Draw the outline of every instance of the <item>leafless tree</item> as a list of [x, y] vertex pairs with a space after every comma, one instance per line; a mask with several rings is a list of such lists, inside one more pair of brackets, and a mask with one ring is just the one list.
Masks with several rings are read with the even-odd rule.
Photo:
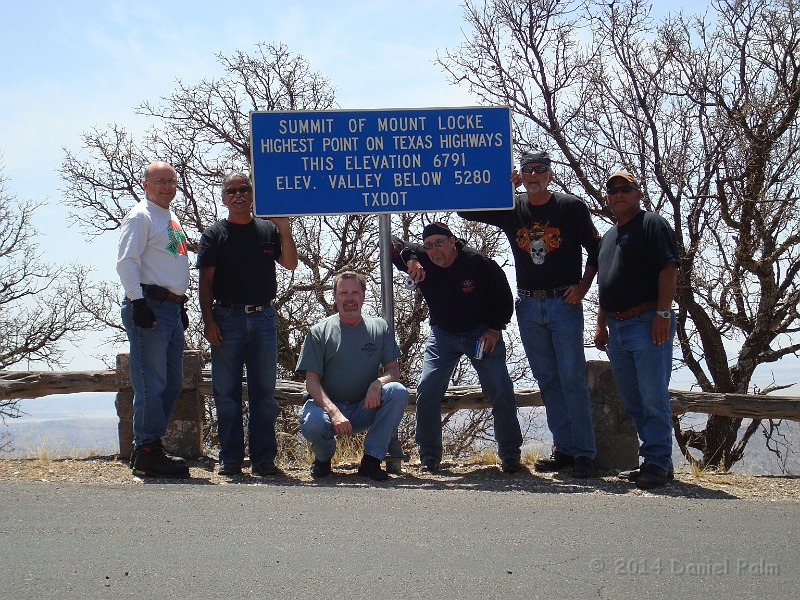
[[[0, 370], [20, 364], [40, 363], [52, 368], [65, 366], [62, 343], [79, 339], [80, 334], [92, 326], [74, 299], [74, 278], [84, 273], [84, 269], [77, 265], [65, 266], [47, 263], [43, 260], [36, 240], [38, 234], [33, 225], [34, 203], [26, 201], [20, 202], [9, 189], [0, 164]], [[0, 419], [15, 418], [20, 415], [18, 399], [0, 400]], [[4, 436], [0, 441], [0, 448], [9, 440]]]
[[[512, 106], [517, 144], [549, 148], [559, 156], [564, 171], [557, 183], [565, 189], [582, 191], [598, 220], [611, 220], [602, 198], [602, 183], [611, 171], [624, 167], [642, 177], [645, 208], [660, 212], [674, 224], [680, 247], [678, 336], [682, 360], [704, 391], [748, 393], [755, 368], [798, 352], [800, 241], [798, 198], [800, 135], [797, 106], [800, 101], [800, 6], [796, 0], [712, 0], [710, 15], [670, 14], [658, 22], [651, 17], [651, 4], [642, 0], [612, 1], [490, 0], [485, 3], [467, 3], [464, 16], [473, 30], [460, 47], [445, 51], [438, 59], [453, 82], [466, 85], [483, 102]], [[676, 419], [675, 434], [683, 453], [691, 462], [727, 469], [742, 458], [746, 444], [762, 424], [755, 419], [742, 430], [742, 419], [710, 416], [703, 431], [683, 430]], [[784, 382], [761, 392], [767, 393], [793, 384]], [[702, 457], [693, 456], [689, 448], [700, 450]]]

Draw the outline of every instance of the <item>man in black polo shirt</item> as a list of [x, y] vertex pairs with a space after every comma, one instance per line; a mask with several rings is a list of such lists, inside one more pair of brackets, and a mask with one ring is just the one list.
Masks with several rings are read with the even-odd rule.
[[672, 414], [668, 387], [671, 373], [673, 344], [676, 328], [675, 317], [671, 309], [676, 290], [679, 254], [674, 230], [662, 216], [643, 210], [641, 204], [642, 193], [637, 180], [629, 172], [621, 171], [611, 175], [607, 182], [607, 203], [617, 217], [617, 224], [603, 236], [599, 256], [599, 305], [595, 342], [598, 349], [607, 351], [621, 402], [635, 423], [641, 443], [639, 452], [644, 460], [639, 468], [619, 473], [620, 478], [632, 481], [639, 487], [645, 489], [660, 486], [673, 477], [672, 448]]
[[462, 355], [469, 357], [492, 407], [495, 436], [503, 471], [513, 473], [523, 470], [520, 460], [522, 440], [513, 386], [506, 366], [506, 352], [501, 332], [509, 322], [513, 313], [513, 297], [505, 275], [497, 263], [476, 250], [466, 247], [454, 237], [449, 228], [441, 223], [431, 223], [424, 228], [421, 244], [407, 243], [394, 236], [392, 259], [396, 267], [407, 272], [419, 287], [429, 306], [431, 330], [425, 349], [423, 369], [416, 396], [416, 439], [419, 449], [422, 469], [431, 472], [439, 471], [443, 451], [442, 442], [441, 403], [455, 367]]
[[280, 474], [275, 462], [277, 447], [274, 423], [279, 409], [274, 394], [277, 375], [277, 322], [275, 309], [272, 305], [277, 290], [275, 262], [292, 271], [298, 265], [298, 255], [287, 218], [255, 219], [252, 213], [252, 186], [248, 176], [235, 172], [223, 179], [222, 199], [229, 215], [205, 230], [201, 238], [197, 263], [200, 270], [199, 293], [205, 336], [211, 345], [212, 384], [218, 424], [220, 474], [239, 475], [245, 455], [243, 423], [242, 376], [246, 365], [249, 405], [249, 454], [253, 474], [261, 476]]
[[[513, 170], [511, 180], [514, 187], [524, 186], [526, 192], [516, 195], [514, 207], [509, 210], [465, 212], [457, 213], [467, 220], [484, 222], [501, 228], [508, 238], [514, 257], [518, 291], [516, 310], [521, 339], [533, 374], [539, 386], [555, 448], [550, 457], [537, 460], [534, 466], [537, 471], [549, 472], [572, 466], [573, 477], [590, 477], [596, 451], [586, 373], [583, 340], [584, 325], [582, 303], [596, 273], [599, 235], [592, 222], [587, 206], [576, 196], [551, 191], [547, 188], [553, 178], [551, 158], [547, 152], [535, 150], [522, 153], [519, 172]], [[585, 269], [581, 274], [582, 248], [588, 253]]]

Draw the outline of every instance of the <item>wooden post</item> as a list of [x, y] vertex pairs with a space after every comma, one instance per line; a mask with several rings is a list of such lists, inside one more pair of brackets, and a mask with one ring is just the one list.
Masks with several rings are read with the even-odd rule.
[[[183, 357], [183, 388], [175, 404], [166, 433], [162, 441], [170, 453], [187, 458], [197, 458], [203, 455], [203, 429], [204, 407], [199, 388], [202, 383], [201, 352], [194, 350], [186, 350]], [[118, 429], [120, 449], [119, 453], [121, 458], [129, 458], [133, 447], [133, 392], [130, 381], [129, 353], [117, 354], [117, 380], [119, 387], [115, 401], [119, 422]]]

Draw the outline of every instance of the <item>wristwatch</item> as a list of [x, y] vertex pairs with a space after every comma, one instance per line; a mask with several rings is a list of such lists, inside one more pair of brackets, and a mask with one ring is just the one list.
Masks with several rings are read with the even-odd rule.
[[666, 319], [671, 319], [671, 311], [667, 310], [661, 311], [663, 310], [656, 310], [657, 315]]

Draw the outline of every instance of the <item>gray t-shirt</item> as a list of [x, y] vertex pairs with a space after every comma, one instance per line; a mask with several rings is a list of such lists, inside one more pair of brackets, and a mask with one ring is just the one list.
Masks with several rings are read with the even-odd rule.
[[338, 404], [355, 403], [363, 400], [370, 385], [379, 374], [380, 366], [392, 363], [401, 355], [394, 336], [390, 334], [387, 322], [383, 318], [364, 316], [357, 326], [342, 325], [338, 315], [332, 315], [312, 327], [303, 344], [297, 366], [296, 371], [313, 371], [320, 375], [322, 387], [333, 402]]

